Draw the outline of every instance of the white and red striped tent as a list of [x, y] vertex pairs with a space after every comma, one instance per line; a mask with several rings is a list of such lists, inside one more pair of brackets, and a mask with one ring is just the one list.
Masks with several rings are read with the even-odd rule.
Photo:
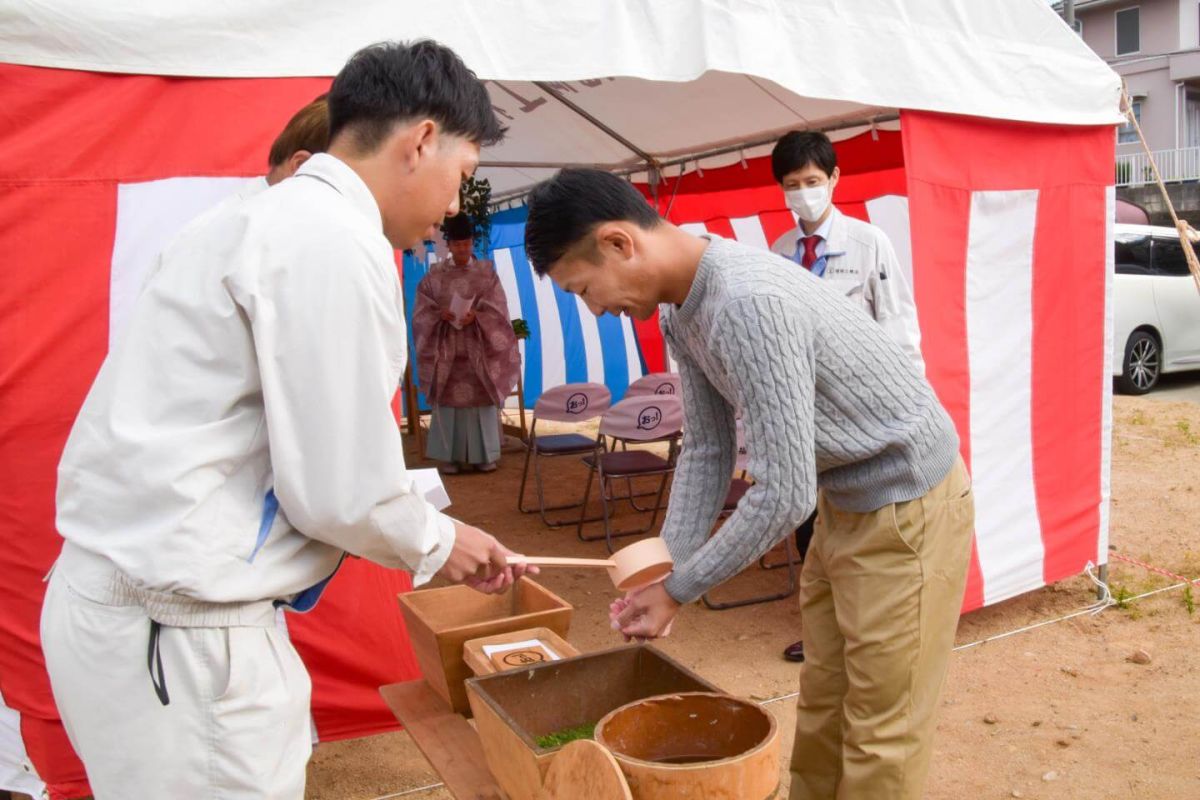
[[[664, 366], [663, 347], [653, 327], [580, 321], [574, 301], [532, 279], [520, 243], [520, 193], [562, 164], [593, 164], [631, 174], [672, 220], [764, 246], [791, 222], [762, 159], [776, 135], [795, 127], [827, 128], [838, 139], [845, 173], [836, 201], [887, 228], [912, 273], [930, 380], [958, 426], [977, 489], [978, 527], [965, 608], [974, 608], [1070, 576], [1106, 559], [1110, 414], [1110, 237], [1119, 79], [1059, 21], [1043, 0], [982, 3], [965, 0], [708, 0], [613, 3], [573, 0], [283, 2], [180, 3], [122, 0], [84, 4], [9, 0], [0, 17], [0, 362], [0, 787], [74, 797], [86, 793], [85, 776], [60, 729], [37, 641], [42, 581], [60, 546], [54, 527], [55, 467], [72, 420], [126, 310], [148, 258], [183, 222], [264, 168], [266, 146], [291, 113], [318, 93], [354, 49], [381, 38], [433, 37], [453, 46], [485, 80], [511, 137], [484, 156], [496, 195], [519, 204], [499, 216], [497, 247], [514, 313], [540, 323], [525, 364], [544, 388], [575, 374], [621, 376]], [[322, 740], [370, 733], [392, 725], [375, 686], [417, 674], [393, 598], [408, 578], [352, 561], [313, 613], [288, 617], [288, 629], [314, 677], [314, 734]]]

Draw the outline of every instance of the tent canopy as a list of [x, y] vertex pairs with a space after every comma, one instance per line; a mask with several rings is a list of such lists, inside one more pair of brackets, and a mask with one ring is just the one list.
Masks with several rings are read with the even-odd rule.
[[0, 13], [0, 61], [90, 71], [200, 77], [332, 76], [357, 48], [383, 38], [435, 38], [454, 48], [488, 85], [495, 105], [511, 132], [506, 141], [486, 152], [481, 176], [490, 178], [496, 198], [518, 193], [565, 164], [585, 164], [634, 172], [650, 166], [719, 166], [757, 155], [782, 131], [799, 127], [855, 132], [894, 118], [896, 109], [924, 110], [1016, 121], [1070, 125], [1118, 124], [1119, 78], [1040, 0], [982, 3], [969, 0], [804, 0], [664, 0], [635, 3], [598, 3], [593, 0], [516, 0], [413, 2], [361, 0], [348, 5], [306, 0], [242, 3], [162, 3], [155, 0], [107, 0], [64, 11], [53, 3], [13, 0]]
[[[54, 527], [55, 471], [67, 433], [149, 261], [177, 229], [247, 176], [261, 173], [267, 144], [294, 110], [320, 91], [353, 51], [376, 40], [431, 37], [452, 46], [484, 80], [511, 135], [484, 155], [496, 198], [517, 195], [562, 164], [592, 164], [639, 177], [662, 171], [671, 218], [688, 227], [763, 247], [793, 221], [759, 156], [781, 130], [803, 127], [834, 130], [846, 178], [838, 183], [838, 205], [886, 229], [912, 269], [928, 376], [955, 422], [976, 487], [978, 525], [964, 605], [971, 609], [1077, 573], [1107, 557], [1111, 405], [1111, 228], [1119, 78], [1040, 0], [634, 0], [425, 0], [258, 0], [161, 3], [150, 0], [8, 0], [0, 6], [0, 76], [5, 126], [0, 127], [0, 245], [10, 264], [0, 289], [0, 335], [13, 368], [0, 374], [0, 464], [20, 465], [0, 482], [0, 535], [13, 545], [1, 552], [0, 635], [14, 647], [0, 649], [0, 731], [8, 706], [20, 713], [20, 742], [0, 742], [0, 787], [8, 764], [24, 775], [26, 751], [55, 799], [87, 793], [84, 777], [58, 721], [37, 641], [43, 577], [61, 546]], [[317, 609], [286, 624], [313, 677], [313, 721], [322, 740], [369, 732], [392, 720], [375, 687], [416, 675], [394, 605], [404, 577], [354, 558]], [[534, 335], [524, 344], [526, 393], [585, 378], [620, 386], [638, 375], [656, 340], [658, 369], [666, 357], [656, 325], [590, 314], [580, 301], [533, 274], [522, 248], [522, 208], [497, 215], [496, 262], [514, 316], [526, 318]], [[848, 139], [875, 126], [895, 128], [901, 115], [905, 131]], [[698, 161], [710, 172], [673, 179]]]

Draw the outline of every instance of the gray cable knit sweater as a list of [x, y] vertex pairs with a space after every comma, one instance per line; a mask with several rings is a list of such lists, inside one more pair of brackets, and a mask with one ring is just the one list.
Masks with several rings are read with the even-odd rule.
[[[814, 276], [784, 258], [728, 240], [711, 237], [683, 306], [661, 306], [661, 328], [680, 372], [685, 410], [685, 439], [662, 532], [677, 566], [664, 587], [677, 602], [689, 603], [746, 567], [801, 523], [813, 510], [819, 486], [836, 508], [861, 513], [920, 497], [946, 477], [958, 455], [958, 436], [931, 388], [896, 344], [862, 310]], [[754, 485], [715, 536], [708, 535], [727, 493], [736, 456], [735, 409], [741, 410]]]

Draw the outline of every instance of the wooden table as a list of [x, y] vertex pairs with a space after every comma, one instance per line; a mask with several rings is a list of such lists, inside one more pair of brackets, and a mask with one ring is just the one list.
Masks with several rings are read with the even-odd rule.
[[452, 794], [461, 800], [506, 800], [506, 796], [495, 781], [487, 766], [478, 734], [466, 718], [453, 712], [448, 704], [430, 688], [423, 679], [380, 687], [382, 697]]

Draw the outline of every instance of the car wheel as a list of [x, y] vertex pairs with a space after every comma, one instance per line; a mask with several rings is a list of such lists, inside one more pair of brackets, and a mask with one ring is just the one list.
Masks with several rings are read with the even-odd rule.
[[1135, 331], [1129, 338], [1126, 345], [1123, 366], [1123, 373], [1118, 380], [1118, 385], [1121, 392], [1126, 394], [1139, 395], [1147, 393], [1157, 384], [1161, 371], [1162, 354], [1158, 340], [1152, 335], [1144, 331]]

